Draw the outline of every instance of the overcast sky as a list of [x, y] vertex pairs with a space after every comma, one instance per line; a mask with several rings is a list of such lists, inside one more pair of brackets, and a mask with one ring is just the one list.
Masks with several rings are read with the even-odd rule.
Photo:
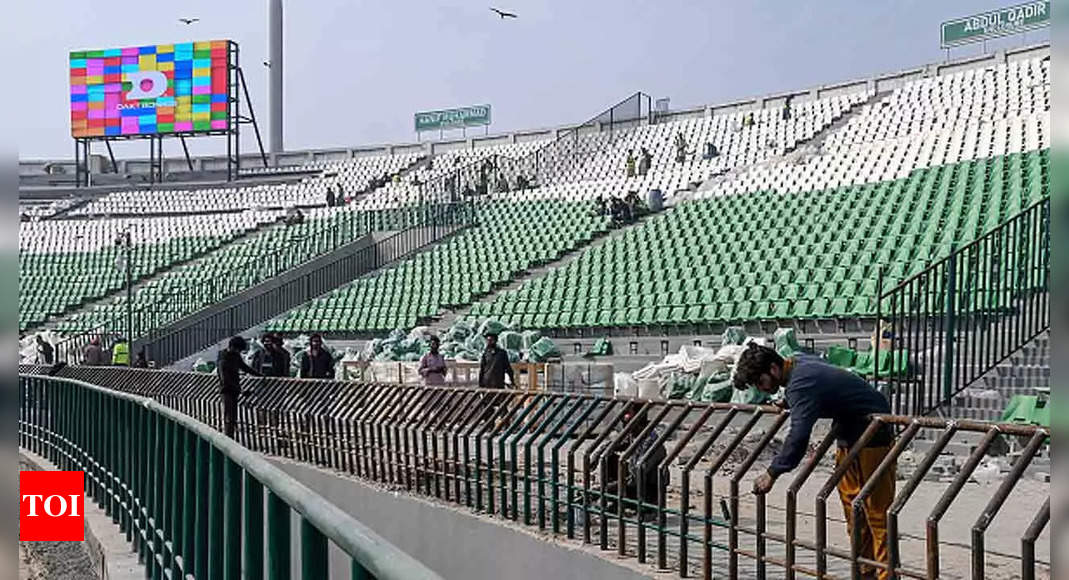
[[[287, 149], [414, 141], [413, 112], [488, 102], [493, 108], [493, 132], [584, 121], [637, 90], [671, 99], [673, 109], [863, 77], [940, 60], [939, 23], [944, 20], [1015, 3], [1011, 0], [764, 0], [756, 3], [713, 0], [490, 0], [442, 0], [288, 0], [285, 13], [285, 144]], [[68, 51], [221, 38], [237, 40], [261, 128], [266, 131], [267, 0], [183, 0], [179, 2], [138, 2], [107, 0], [7, 2], [4, 17], [12, 19], [15, 61], [22, 100], [15, 103], [13, 132], [22, 158], [69, 157], [74, 155], [69, 126]], [[226, 143], [218, 138], [197, 143], [195, 152], [221, 152]], [[118, 155], [147, 156], [147, 144], [116, 149]], [[501, 20], [487, 8], [491, 5], [520, 14], [517, 20]], [[989, 43], [989, 47], [1021, 45], [1021, 36]], [[980, 45], [956, 50], [954, 55], [978, 54]], [[1028, 35], [1028, 43], [1049, 38], [1042, 30]], [[177, 22], [179, 17], [198, 17], [201, 21], [189, 26]]]

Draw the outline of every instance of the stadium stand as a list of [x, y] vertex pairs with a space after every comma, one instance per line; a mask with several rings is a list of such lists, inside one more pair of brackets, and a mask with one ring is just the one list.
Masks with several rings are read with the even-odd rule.
[[[598, 233], [607, 229], [606, 219], [589, 217], [594, 207], [587, 202], [596, 198], [621, 197], [632, 191], [655, 187], [674, 192], [740, 163], [751, 163], [785, 152], [824, 129], [868, 96], [863, 92], [799, 104], [787, 120], [776, 109], [730, 115], [715, 119], [693, 119], [624, 130], [611, 141], [600, 135], [582, 138], [597, 141], [583, 146], [594, 153], [580, 164], [568, 164], [569, 171], [556, 174], [549, 184], [523, 191], [491, 193], [481, 205], [480, 226], [445, 245], [446, 249], [436, 249], [412, 259], [397, 268], [368, 278], [269, 323], [266, 327], [285, 332], [327, 331], [361, 333], [386, 331], [411, 325], [438, 314], [444, 308], [464, 305], [532, 267], [546, 263], [592, 238], [589, 223], [600, 222]], [[473, 276], [462, 268], [456, 272], [461, 285], [427, 293], [421, 289], [437, 287], [433, 279], [410, 275], [406, 271], [434, 272], [422, 263], [457, 263], [467, 250], [459, 249], [470, 240], [493, 241], [491, 245], [521, 258], [500, 270], [493, 263]], [[408, 183], [392, 184], [361, 199], [356, 205], [366, 208], [394, 207], [416, 202], [425, 191]], [[496, 162], [507, 180], [513, 182], [528, 160], [541, 154], [548, 145], [524, 143], [524, 147], [486, 148], [493, 156], [527, 152], [527, 157]], [[723, 154], [703, 160], [692, 150], [683, 164], [674, 160], [674, 138], [677, 134], [698, 147], [715, 141]], [[629, 150], [636, 153], [642, 146], [650, 149], [654, 160], [648, 175], [628, 177], [624, 165]], [[544, 250], [537, 232], [549, 223], [561, 237]], [[423, 174], [427, 180], [442, 176], [430, 170]], [[404, 288], [421, 288], [419, 296]], [[755, 122], [743, 122], [748, 115]], [[571, 232], [582, 234], [573, 240]], [[444, 164], [436, 159], [436, 168]]]
[[[459, 234], [446, 242], [398, 265], [357, 281], [267, 324], [266, 329], [284, 332], [295, 332], [313, 329], [329, 332], [389, 331], [395, 328], [412, 326], [420, 319], [435, 315], [444, 307], [465, 304], [534, 265], [549, 262], [606, 231], [609, 218], [593, 215], [590, 204], [551, 200], [547, 201], [504, 202], [482, 205], [479, 209], [479, 225]], [[554, 223], [553, 229], [543, 227], [543, 223]]]
[[1044, 196], [1050, 179], [1047, 150], [915, 171], [906, 179], [787, 195], [731, 195], [686, 203], [593, 249], [568, 265], [472, 309], [472, 316], [489, 316], [516, 323], [523, 328], [554, 328], [686, 325], [715, 322], [873, 316], [881, 269], [884, 290], [924, 267], [928, 260], [947, 255], [954, 244], [963, 244]]
[[187, 216], [163, 218], [131, 218], [100, 220], [53, 220], [21, 222], [19, 233], [19, 270], [20, 290], [19, 329], [24, 331], [122, 288], [125, 282], [125, 271], [115, 263], [124, 253], [116, 244], [117, 237], [127, 230], [135, 232], [132, 254], [132, 279], [138, 281], [225, 245], [277, 218], [278, 212], [244, 212], [225, 216]]
[[320, 171], [320, 175], [305, 178], [296, 184], [267, 184], [248, 187], [221, 187], [190, 190], [131, 190], [114, 192], [69, 212], [73, 216], [93, 216], [104, 215], [193, 213], [233, 211], [241, 211], [251, 208], [283, 208], [293, 206], [324, 206], [327, 188], [333, 188], [336, 194], [355, 194], [368, 188], [374, 179], [402, 171], [417, 161], [419, 156], [407, 154], [392, 156], [376, 156], [356, 158], [342, 162], [313, 163], [300, 167], [306, 171]]
[[755, 166], [696, 194], [698, 200], [680, 206], [582, 255], [575, 262], [473, 308], [470, 315], [498, 317], [526, 328], [557, 329], [598, 327], [673, 326], [752, 320], [825, 319], [875, 315], [878, 290], [886, 289], [1049, 194], [1049, 60], [1031, 60], [912, 82], [867, 106], [840, 130], [829, 134], [818, 155]]
[[[139, 336], [150, 330], [177, 320], [195, 311], [272, 277], [316, 256], [352, 241], [370, 231], [370, 223], [367, 217], [348, 208], [315, 208], [308, 210], [303, 222], [296, 224], [277, 223], [258, 233], [219, 247], [196, 260], [154, 277], [138, 287], [133, 294], [134, 309], [138, 312], [135, 323], [135, 334]], [[92, 331], [112, 320], [122, 318], [126, 310], [126, 296], [116, 296], [109, 302], [92, 306], [57, 323], [55, 329], [64, 334], [77, 334]], [[277, 220], [283, 214], [276, 212], [272, 214]]]

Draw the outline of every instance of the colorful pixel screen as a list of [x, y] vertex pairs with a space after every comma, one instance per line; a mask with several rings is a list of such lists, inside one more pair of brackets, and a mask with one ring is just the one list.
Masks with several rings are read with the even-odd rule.
[[113, 137], [203, 132], [228, 129], [228, 88], [229, 40], [212, 41], [70, 52], [71, 129], [74, 138]]

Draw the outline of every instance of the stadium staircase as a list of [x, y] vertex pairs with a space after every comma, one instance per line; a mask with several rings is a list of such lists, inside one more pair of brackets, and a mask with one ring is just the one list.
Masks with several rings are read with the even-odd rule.
[[[489, 291], [475, 296], [476, 301], [456, 308], [448, 308], [439, 314], [421, 319], [418, 324], [431, 326], [438, 330], [443, 330], [448, 328], [458, 320], [469, 315], [473, 306], [479, 301], [490, 299], [497, 294], [515, 290], [528, 281], [542, 276], [556, 269], [564, 267], [576, 259], [586, 251], [598, 247], [623, 234], [632, 228], [638, 227], [654, 215], [648, 214], [641, 217], [631, 224], [626, 224], [595, 235], [589, 243], [573, 248], [552, 261], [532, 266], [523, 272], [517, 274], [510, 280], [493, 286]], [[661, 213], [671, 211], [670, 207], [664, 209]]]
[[[733, 167], [723, 171], [712, 173], [696, 190], [705, 191], [710, 189], [717, 184], [733, 180], [759, 167], [769, 167], [782, 162], [806, 157], [818, 151], [829, 135], [844, 127], [854, 118], [867, 107], [881, 101], [893, 91], [872, 92], [867, 99], [861, 102], [852, 104], [845, 112], [815, 134], [811, 138], [786, 148], [785, 152], [757, 163]], [[689, 195], [683, 199], [690, 199]]]

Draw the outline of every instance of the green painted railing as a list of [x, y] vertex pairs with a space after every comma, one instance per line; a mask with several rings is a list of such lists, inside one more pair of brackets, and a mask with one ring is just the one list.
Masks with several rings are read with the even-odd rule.
[[294, 577], [291, 559], [291, 519], [295, 511], [300, 519], [300, 578], [319, 580], [331, 577], [345, 577], [345, 570], [329, 570], [328, 540], [351, 557], [351, 579], [435, 579], [439, 576], [259, 456], [202, 423], [148, 399], [68, 379], [19, 374], [20, 417], [19, 424], [20, 446], [48, 459], [60, 469], [85, 471], [87, 500], [93, 500], [125, 534], [146, 567], [146, 578], [277, 579]]

